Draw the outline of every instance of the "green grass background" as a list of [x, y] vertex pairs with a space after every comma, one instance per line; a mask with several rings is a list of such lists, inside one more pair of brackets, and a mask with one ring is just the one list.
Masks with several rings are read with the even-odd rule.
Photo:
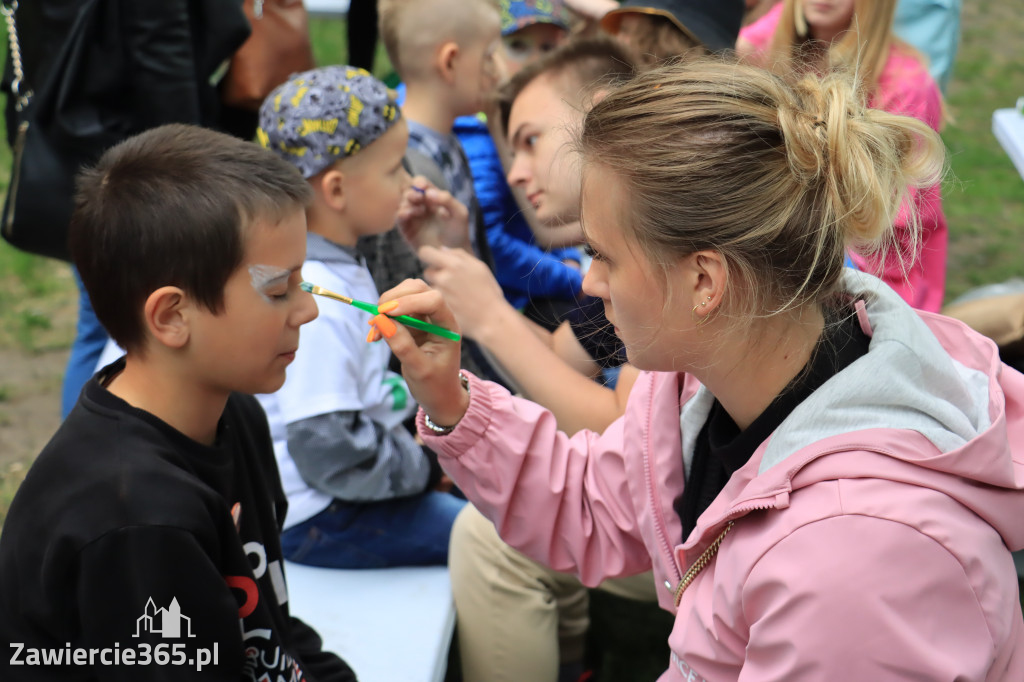
[[[942, 132], [949, 154], [951, 173], [944, 186], [944, 205], [950, 228], [947, 302], [973, 287], [1024, 276], [1024, 182], [990, 131], [993, 110], [1011, 106], [1024, 92], [1024, 53], [1020, 48], [1024, 14], [1004, 0], [976, 0], [964, 4], [961, 47], [946, 103], [956, 120]], [[27, 355], [69, 347], [72, 340], [76, 291], [66, 265], [20, 253], [0, 241], [0, 351]], [[595, 593], [593, 607], [594, 624], [590, 637], [591, 660], [602, 665], [600, 680], [623, 682], [653, 680], [663, 671], [668, 654], [665, 640], [672, 618], [656, 609]], [[336, 19], [314, 19], [310, 25], [318, 64], [345, 63], [347, 57], [344, 22]], [[0, 521], [26, 469], [27, 462], [16, 462], [0, 467]], [[0, 189], [6, 188], [10, 164], [10, 150], [0, 143]], [[382, 49], [378, 51], [375, 73], [383, 79], [391, 76], [390, 66]], [[0, 371], [0, 420], [11, 392]]]

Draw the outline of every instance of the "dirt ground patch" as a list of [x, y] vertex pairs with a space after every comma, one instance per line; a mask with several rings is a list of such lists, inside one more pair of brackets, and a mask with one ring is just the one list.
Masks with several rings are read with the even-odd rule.
[[0, 364], [3, 368], [3, 382], [0, 388], [0, 469], [4, 469], [15, 463], [28, 461], [36, 455], [50, 438], [60, 422], [60, 400], [61, 384], [68, 355], [68, 350], [59, 350], [29, 354], [12, 350], [0, 350]]

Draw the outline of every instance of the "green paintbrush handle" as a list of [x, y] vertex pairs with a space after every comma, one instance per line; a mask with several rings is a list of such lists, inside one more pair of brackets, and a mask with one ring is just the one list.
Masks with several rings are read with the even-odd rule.
[[[460, 341], [461, 337], [458, 333], [407, 315], [401, 315], [390, 318], [409, 327], [430, 333], [454, 341]], [[379, 314], [378, 306], [354, 299], [352, 299], [352, 306], [360, 309], [375, 315]]]

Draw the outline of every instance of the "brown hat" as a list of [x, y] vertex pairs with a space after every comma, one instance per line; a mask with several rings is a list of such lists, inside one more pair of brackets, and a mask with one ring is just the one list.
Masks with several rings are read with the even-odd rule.
[[613, 35], [618, 34], [623, 14], [642, 14], [665, 17], [686, 35], [713, 52], [733, 49], [737, 40], [745, 9], [744, 0], [624, 0], [620, 8], [609, 12], [602, 18], [601, 25], [604, 30]]

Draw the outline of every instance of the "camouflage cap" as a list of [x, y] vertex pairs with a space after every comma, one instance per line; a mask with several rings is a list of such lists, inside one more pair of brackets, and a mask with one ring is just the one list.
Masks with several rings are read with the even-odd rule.
[[550, 23], [565, 30], [569, 29], [569, 18], [561, 0], [501, 0], [501, 31], [503, 36], [507, 36], [528, 26], [539, 23]]
[[311, 177], [338, 160], [350, 157], [382, 135], [402, 117], [396, 101], [396, 94], [365, 70], [349, 66], [328, 66], [296, 74], [269, 95], [260, 107], [257, 137], [262, 146], [274, 152], [297, 167], [305, 178]]

